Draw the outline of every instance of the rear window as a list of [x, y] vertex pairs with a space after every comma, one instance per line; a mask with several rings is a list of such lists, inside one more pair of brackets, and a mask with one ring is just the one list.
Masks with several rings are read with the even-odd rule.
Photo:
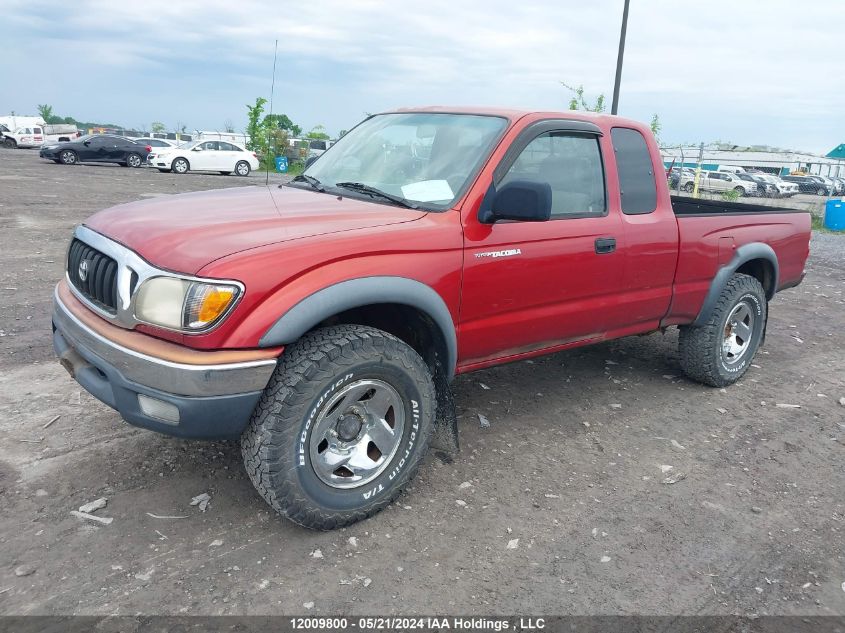
[[633, 129], [617, 127], [611, 130], [611, 137], [616, 158], [620, 186], [622, 210], [624, 214], [632, 215], [652, 213], [656, 208], [657, 200], [656, 181], [651, 157], [645, 140], [641, 133]]

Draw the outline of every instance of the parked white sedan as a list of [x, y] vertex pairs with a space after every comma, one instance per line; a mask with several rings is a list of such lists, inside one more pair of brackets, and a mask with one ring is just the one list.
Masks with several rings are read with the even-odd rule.
[[257, 155], [229, 142], [213, 140], [201, 140], [188, 143], [181, 147], [169, 148], [154, 148], [148, 157], [148, 164], [162, 172], [172, 171], [179, 174], [184, 174], [190, 171], [215, 171], [225, 174], [235, 173], [240, 176], [248, 176], [252, 169], [258, 169], [259, 163]]

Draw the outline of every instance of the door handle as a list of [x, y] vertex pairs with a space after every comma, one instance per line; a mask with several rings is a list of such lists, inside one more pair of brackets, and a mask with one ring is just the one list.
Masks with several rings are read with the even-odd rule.
[[597, 238], [595, 241], [595, 254], [605, 254], [614, 252], [616, 248], [616, 242], [615, 238]]

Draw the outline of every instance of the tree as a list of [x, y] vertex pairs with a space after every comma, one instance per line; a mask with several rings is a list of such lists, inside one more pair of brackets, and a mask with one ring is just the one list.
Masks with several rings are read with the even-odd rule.
[[568, 105], [570, 110], [577, 110], [582, 109], [586, 111], [590, 111], [600, 113], [605, 111], [605, 107], [604, 103], [605, 99], [604, 93], [599, 95], [592, 106], [588, 104], [584, 96], [584, 88], [582, 84], [576, 88], [571, 86], [566, 83], [561, 81], [560, 83], [573, 94]]
[[325, 132], [325, 127], [319, 124], [314, 126], [310, 132], [306, 135], [308, 139], [323, 140], [329, 140], [330, 136]]
[[274, 128], [287, 131], [291, 135], [296, 137], [302, 134], [302, 128], [298, 125], [294, 124], [288, 116], [284, 114], [274, 114], [270, 115], [266, 115], [263, 120], [263, 125], [269, 129], [273, 129]]
[[235, 131], [234, 125], [231, 119], [227, 119], [224, 123], [224, 131], [228, 133], [234, 133]]
[[266, 153], [267, 144], [267, 140], [264, 127], [261, 123], [261, 119], [267, 99], [261, 97], [257, 97], [254, 105], [246, 105], [248, 112], [248, 122], [246, 130], [248, 138], [247, 148], [258, 153]]
[[341, 129], [338, 135], [338, 138], [340, 138], [346, 135], [348, 131], [344, 129], [342, 131]]
[[268, 143], [269, 157], [282, 156], [286, 155], [289, 144], [289, 136], [288, 131], [277, 127], [268, 128]]
[[151, 122], [151, 132], [156, 133], [162, 133], [166, 132], [166, 127], [163, 123], [158, 121]]
[[46, 104], [39, 104], [37, 107], [39, 113], [43, 121], [47, 124], [56, 124], [64, 122], [64, 118], [54, 115], [52, 106]]
[[659, 137], [662, 126], [660, 122], [659, 117], [656, 112], [651, 119], [650, 127], [652, 132], [658, 141], [658, 144], [660, 141]]
[[50, 123], [49, 119], [53, 117], [53, 109], [51, 105], [45, 104], [39, 104], [37, 107], [39, 113], [41, 117], [46, 123]]

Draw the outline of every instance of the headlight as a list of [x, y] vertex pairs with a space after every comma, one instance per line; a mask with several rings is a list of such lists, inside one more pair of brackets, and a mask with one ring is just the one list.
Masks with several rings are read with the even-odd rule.
[[200, 282], [170, 277], [154, 277], [142, 283], [135, 300], [135, 318], [140, 321], [171, 329], [189, 331], [201, 331], [209, 328], [223, 316], [235, 302], [240, 293], [240, 287], [231, 284], [210, 282]]

